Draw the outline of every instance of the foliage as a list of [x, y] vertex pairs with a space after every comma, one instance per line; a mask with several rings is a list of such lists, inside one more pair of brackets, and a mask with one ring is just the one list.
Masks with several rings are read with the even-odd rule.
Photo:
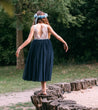
[[86, 3], [80, 7], [80, 8], [82, 15], [84, 15], [86, 19], [85, 20], [81, 27], [79, 27], [79, 28], [75, 26], [76, 27], [72, 28], [72, 30], [75, 34], [74, 35], [75, 37], [72, 43], [73, 45], [75, 42], [74, 49], [73, 47], [74, 51], [73, 56], [76, 57], [77, 60], [81, 62], [85, 61], [86, 62], [92, 60], [97, 60], [98, 62], [98, 56], [97, 58], [98, 52], [98, 40], [97, 27], [98, 23], [97, 19], [98, 21], [97, 10], [98, 2], [96, 0], [88, 1], [90, 0], [86, 1]]
[[[53, 23], [57, 25], [53, 25], [55, 29], [68, 43], [69, 47], [69, 49], [68, 53], [63, 52], [62, 45], [62, 44], [57, 41], [56, 43], [54, 39], [53, 42], [55, 42], [54, 46], [56, 59], [56, 63], [61, 62], [66, 62], [66, 61], [74, 63], [75, 62], [86, 62], [91, 61], [95, 62], [98, 61], [98, 56], [97, 58], [98, 52], [98, 37], [97, 29], [98, 21], [97, 10], [98, 2], [94, 0], [90, 1], [80, 0], [78, 0], [82, 2], [75, 2], [77, 1], [71, 2], [71, 7], [69, 9], [72, 16], [77, 17], [76, 19], [76, 23], [74, 22], [72, 22], [67, 25], [62, 22], [55, 21], [57, 20], [56, 18]], [[69, 24], [70, 28], [66, 26], [68, 26]]]
[[0, 65], [2, 65], [7, 64], [5, 65], [11, 64], [15, 64], [16, 60], [15, 59], [15, 49], [16, 51], [15, 46], [15, 39], [16, 39], [15, 35], [16, 33], [15, 32], [15, 28], [14, 30], [12, 26], [11, 25], [11, 24], [13, 21], [13, 19], [8, 16], [8, 15], [3, 12], [5, 11], [1, 11], [0, 14], [1, 18], [0, 16]]
[[[23, 0], [17, 1], [19, 0], [13, 0], [13, 4], [16, 10], [15, 11], [15, 17], [11, 18], [6, 14], [5, 14], [3, 10], [1, 8], [0, 14], [1, 18], [0, 19], [0, 28], [1, 26], [0, 35], [0, 54], [1, 52], [0, 60], [0, 64], [15, 64], [16, 60], [14, 54], [15, 56], [15, 49], [16, 51], [15, 44], [15, 37], [12, 37], [16, 34], [15, 30], [16, 26], [16, 17], [18, 13], [22, 17], [22, 21], [20, 22], [19, 29], [23, 29], [24, 40], [26, 39], [29, 33], [30, 27], [32, 25], [34, 17], [33, 18], [34, 13], [38, 10], [41, 10], [48, 13], [49, 15], [48, 19], [49, 19], [50, 24], [57, 33], [67, 42], [69, 47], [69, 50], [66, 54], [63, 49], [63, 44], [57, 40], [52, 36], [51, 35], [51, 40], [53, 45], [55, 60], [54, 58], [54, 63], [65, 62], [72, 62], [70, 63], [79, 62], [98, 61], [98, 56], [97, 58], [98, 52], [98, 34], [97, 30], [98, 20], [97, 12], [98, 6], [98, 1], [96, 0], [75, 0], [77, 1], [70, 0], [64, 1], [66, 0]], [[29, 46], [27, 46], [24, 50], [25, 54], [25, 58], [27, 55], [27, 51], [28, 53]], [[3, 45], [7, 43], [9, 43], [6, 45], [10, 45], [7, 48]]]
[[0, 5], [3, 9], [4, 8], [5, 11], [11, 16], [15, 15], [14, 14], [14, 8], [12, 4], [12, 1], [10, 0], [0, 0]]

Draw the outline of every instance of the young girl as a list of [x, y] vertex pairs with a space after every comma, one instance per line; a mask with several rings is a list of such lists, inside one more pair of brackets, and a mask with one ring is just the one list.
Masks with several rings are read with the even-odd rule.
[[[42, 89], [40, 93], [39, 94], [47, 95], [46, 94], [46, 81], [50, 81], [51, 79], [53, 63], [53, 58], [54, 58], [52, 45], [50, 40], [50, 36], [51, 34], [57, 38], [55, 39], [57, 39], [63, 43], [64, 45], [64, 50], [68, 51], [68, 47], [66, 42], [55, 32], [49, 24], [47, 17], [48, 17], [48, 14], [41, 11], [38, 11], [34, 16], [35, 20], [34, 18], [34, 25], [32, 25], [29, 35], [26, 41], [18, 48], [16, 52], [16, 56], [18, 57], [21, 49], [22, 49], [31, 42], [31, 45], [29, 50], [28, 57], [27, 57], [24, 71], [23, 75], [23, 79], [29, 81], [40, 81], [41, 83]], [[32, 39], [33, 37], [33, 41]]]

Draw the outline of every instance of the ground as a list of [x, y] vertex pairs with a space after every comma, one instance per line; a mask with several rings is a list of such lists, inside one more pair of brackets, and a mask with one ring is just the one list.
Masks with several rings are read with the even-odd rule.
[[27, 90], [23, 92], [14, 92], [10, 93], [0, 94], [0, 106], [11, 106], [12, 104], [16, 104], [22, 102], [22, 103], [29, 102], [31, 101], [30, 96], [32, 96], [34, 93], [34, 91], [39, 90], [41, 89], [39, 88], [34, 88], [36, 89], [28, 90]]
[[[64, 94], [65, 100], [68, 99], [74, 100], [78, 102], [77, 103], [88, 107], [92, 107], [96, 108], [97, 107], [98, 109], [98, 86], [94, 86], [94, 87], [83, 90], [77, 91], [73, 91], [70, 93], [66, 93]], [[31, 101], [30, 96], [33, 95], [34, 91], [39, 90], [40, 90], [40, 88], [36, 88], [36, 89], [24, 91], [25, 92], [17, 92], [2, 94], [0, 96], [0, 106], [11, 106], [12, 104], [16, 104], [21, 102], [22, 103], [29, 102]], [[27, 109], [22, 109], [25, 110]]]
[[87, 107], [89, 107], [98, 108], [98, 86], [94, 86], [94, 87], [83, 90], [77, 91], [73, 91], [70, 93], [65, 93], [64, 95], [66, 101], [66, 99], [75, 100], [78, 104], [83, 105]]
[[[17, 70], [15, 66], [3, 66], [1, 67], [0, 68], [0, 110], [32, 110], [32, 106], [34, 108], [33, 104], [31, 103], [30, 96], [33, 95], [34, 91], [37, 91], [35, 90], [40, 89], [40, 83], [31, 82], [23, 81], [22, 78], [23, 70]], [[72, 65], [68, 65], [64, 64], [54, 65], [52, 76], [52, 78], [51, 82], [46, 83], [48, 84], [52, 84], [62, 82], [70, 82], [75, 80], [86, 79], [84, 78], [89, 78], [93, 77], [94, 78], [98, 78], [98, 63], [94, 63], [96, 64], [90, 64]], [[79, 102], [78, 99], [82, 98], [81, 100], [81, 103], [83, 103], [82, 99], [86, 101], [86, 99], [83, 99], [84, 96], [84, 98], [89, 97], [88, 100], [89, 98], [88, 103], [90, 100], [91, 99], [93, 105], [93, 103], [96, 103], [97, 105], [98, 101], [96, 99], [98, 92], [98, 87], [95, 88], [89, 89], [85, 91], [83, 90], [76, 92], [71, 92], [70, 94], [66, 94], [65, 92], [66, 99], [71, 97], [76, 100]], [[6, 109], [2, 109], [2, 107], [4, 108], [4, 106], [10, 106], [10, 109]], [[81, 96], [83, 97], [79, 97], [78, 98], [78, 93]], [[70, 96], [74, 93], [75, 97], [75, 99], [74, 96]], [[86, 95], [87, 92], [90, 95], [88, 96]], [[92, 92], [89, 91], [91, 90]], [[90, 98], [91, 97], [92, 95], [92, 98]], [[27, 108], [30, 107], [29, 109]], [[31, 89], [32, 88], [34, 89]]]

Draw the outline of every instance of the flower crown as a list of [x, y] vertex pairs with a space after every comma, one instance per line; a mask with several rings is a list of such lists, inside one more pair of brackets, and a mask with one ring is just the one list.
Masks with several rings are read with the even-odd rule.
[[34, 16], [35, 20], [35, 24], [37, 24], [37, 21], [39, 17], [40, 19], [48, 17], [48, 14], [46, 13], [43, 15], [39, 15], [35, 14]]

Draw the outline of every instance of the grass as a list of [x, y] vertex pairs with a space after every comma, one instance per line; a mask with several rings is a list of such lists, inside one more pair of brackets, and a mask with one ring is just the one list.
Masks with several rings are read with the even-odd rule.
[[0, 107], [0, 110], [35, 110], [35, 109], [34, 105], [30, 102], [25, 102], [27, 103], [19, 103], [15, 105], [14, 104], [10, 106], [4, 106]]
[[[60, 64], [58, 65], [54, 65], [53, 70], [52, 76], [52, 80], [46, 83], [51, 84], [61, 82], [69, 82], [79, 79], [88, 78], [93, 77], [98, 78], [98, 65], [97, 63], [95, 64], [89, 64], [73, 65], [64, 65]], [[1, 95], [3, 93], [11, 92], [22, 91], [29, 89], [31, 89], [36, 88], [40, 86], [40, 82], [34, 82], [24, 81], [22, 78], [23, 70], [17, 70], [15, 66], [1, 66], [0, 69], [0, 91]], [[15, 105], [8, 106], [4, 106], [0, 107], [0, 110], [25, 110], [23, 109], [28, 110], [35, 110], [33, 104], [30, 102], [26, 102], [28, 103], [19, 103]]]
[[[94, 64], [89, 64], [73, 65], [61, 65], [63, 64], [55, 65], [53, 67], [52, 80], [46, 83], [51, 84], [59, 82], [70, 82], [74, 80], [85, 78], [95, 77], [98, 78], [98, 63]], [[1, 66], [0, 69], [0, 93], [14, 92], [19, 91], [23, 91], [28, 89], [32, 89], [35, 88], [40, 87], [40, 82], [24, 81], [22, 78], [23, 70], [17, 70], [15, 66]]]

